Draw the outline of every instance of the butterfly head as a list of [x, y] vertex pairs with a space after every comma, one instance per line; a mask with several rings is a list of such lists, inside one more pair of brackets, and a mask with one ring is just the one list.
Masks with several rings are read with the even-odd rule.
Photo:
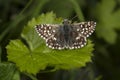
[[64, 19], [63, 22], [64, 25], [68, 25], [70, 23], [68, 19]]

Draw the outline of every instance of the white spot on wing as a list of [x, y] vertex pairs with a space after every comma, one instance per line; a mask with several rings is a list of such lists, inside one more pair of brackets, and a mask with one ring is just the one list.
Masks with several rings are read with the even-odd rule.
[[55, 30], [52, 31], [55, 32]]

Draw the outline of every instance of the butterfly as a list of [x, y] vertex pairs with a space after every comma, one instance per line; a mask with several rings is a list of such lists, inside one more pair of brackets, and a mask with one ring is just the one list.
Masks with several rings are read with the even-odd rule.
[[92, 21], [85, 22], [75, 23], [71, 24], [69, 20], [68, 19], [64, 19], [63, 22], [63, 24], [40, 24], [35, 26], [35, 28], [37, 32], [39, 35], [40, 36], [46, 41], [46, 46], [50, 47], [49, 48], [61, 50], [64, 49], [76, 49], [84, 47], [87, 43], [87, 37], [88, 37], [94, 32], [96, 24], [96, 22]]

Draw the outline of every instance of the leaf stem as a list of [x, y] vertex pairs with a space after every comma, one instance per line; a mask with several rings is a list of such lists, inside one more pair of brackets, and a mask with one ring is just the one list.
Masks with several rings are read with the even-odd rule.
[[84, 21], [84, 17], [82, 13], [82, 11], [79, 5], [76, 0], [70, 0], [73, 5], [73, 7], [78, 16], [78, 17], [80, 21]]
[[34, 75], [27, 73], [23, 73], [32, 79], [33, 80], [38, 80]]
[[19, 14], [20, 15], [24, 13], [22, 12], [26, 12], [24, 11], [29, 7], [33, 0], [29, 0], [29, 1], [25, 7]]
[[22, 16], [23, 12], [25, 12], [25, 10], [29, 7], [32, 2], [32, 0], [30, 0], [25, 7], [17, 16], [14, 20], [15, 21], [9, 22], [12, 23], [8, 25], [10, 26], [0, 35], [0, 43], [5, 36], [10, 30], [11, 29], [15, 27], [16, 27], [17, 24], [21, 21], [26, 18], [23, 14]]

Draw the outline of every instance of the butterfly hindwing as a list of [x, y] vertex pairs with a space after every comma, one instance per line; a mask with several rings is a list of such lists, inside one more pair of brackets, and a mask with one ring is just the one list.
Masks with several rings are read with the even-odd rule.
[[72, 30], [73, 30], [72, 33], [72, 37], [74, 37], [74, 39], [72, 45], [71, 47], [70, 45], [70, 49], [75, 49], [80, 48], [85, 46], [87, 42], [86, 38], [90, 36], [94, 31], [95, 30], [96, 22], [90, 21], [88, 22], [83, 22], [71, 24]]
[[73, 43], [69, 44], [69, 49], [75, 49], [84, 47], [86, 44], [86, 37], [85, 37], [79, 33], [78, 33], [74, 28], [72, 32], [71, 30], [71, 39], [69, 41]]
[[64, 49], [64, 44], [62, 44], [62, 41], [60, 39], [60, 34], [59, 33], [55, 33], [54, 35], [47, 39], [46, 40], [46, 45], [51, 48], [54, 49]]

